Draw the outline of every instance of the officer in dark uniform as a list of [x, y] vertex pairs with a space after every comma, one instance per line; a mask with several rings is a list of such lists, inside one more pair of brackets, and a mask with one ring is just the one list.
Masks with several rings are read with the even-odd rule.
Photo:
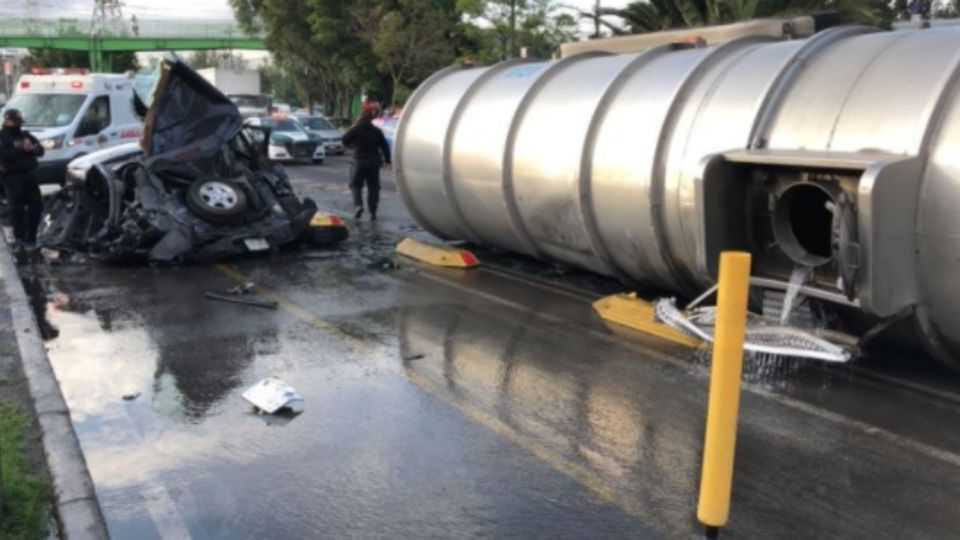
[[376, 221], [380, 189], [380, 178], [379, 173], [381, 166], [391, 167], [391, 154], [389, 145], [382, 131], [372, 124], [375, 112], [371, 110], [365, 110], [357, 123], [343, 135], [343, 144], [354, 146], [354, 160], [350, 184], [355, 207], [355, 217], [360, 218], [364, 212], [363, 201], [363, 188], [365, 183], [368, 191], [368, 207], [372, 221]]
[[15, 109], [9, 109], [4, 112], [2, 129], [0, 129], [0, 164], [4, 172], [3, 182], [10, 208], [10, 214], [16, 241], [29, 247], [35, 244], [38, 230], [43, 212], [43, 204], [39, 187], [34, 172], [38, 164], [37, 158], [43, 156], [44, 150], [38, 140], [27, 131], [22, 130], [23, 119], [21, 113]]

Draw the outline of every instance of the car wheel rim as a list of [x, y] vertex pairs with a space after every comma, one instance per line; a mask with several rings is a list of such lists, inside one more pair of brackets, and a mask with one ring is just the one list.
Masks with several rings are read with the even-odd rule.
[[212, 208], [225, 209], [230, 209], [237, 205], [238, 197], [238, 193], [233, 187], [221, 182], [212, 181], [206, 183], [199, 188], [199, 195], [204, 204]]

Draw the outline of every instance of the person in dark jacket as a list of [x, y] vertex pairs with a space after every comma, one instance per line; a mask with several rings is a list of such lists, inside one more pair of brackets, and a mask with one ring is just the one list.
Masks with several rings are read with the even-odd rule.
[[372, 124], [374, 112], [369, 110], [364, 112], [358, 122], [343, 135], [343, 144], [354, 146], [354, 162], [352, 168], [350, 186], [353, 196], [355, 208], [355, 217], [360, 218], [364, 212], [363, 201], [363, 188], [366, 183], [368, 194], [367, 206], [370, 212], [371, 220], [376, 221], [380, 189], [380, 180], [379, 171], [382, 166], [390, 167], [392, 162], [390, 148], [382, 130]]
[[3, 182], [10, 207], [10, 213], [16, 242], [30, 246], [35, 243], [43, 211], [43, 203], [38, 183], [34, 175], [38, 162], [37, 158], [43, 156], [44, 150], [38, 140], [30, 133], [22, 129], [23, 119], [21, 113], [15, 109], [8, 109], [3, 116], [3, 124], [0, 130], [0, 165], [4, 171]]

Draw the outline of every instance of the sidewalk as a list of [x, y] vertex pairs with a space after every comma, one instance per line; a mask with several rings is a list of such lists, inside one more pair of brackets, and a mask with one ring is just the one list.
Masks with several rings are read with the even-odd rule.
[[108, 535], [85, 461], [72, 426], [69, 413], [50, 365], [34, 314], [16, 268], [13, 255], [0, 234], [0, 302], [5, 308], [0, 310], [0, 401], [9, 401], [20, 405], [24, 411], [32, 416], [27, 432], [27, 448], [31, 472], [51, 480], [54, 497], [53, 504], [62, 539], [107, 539]]
[[[0, 311], [0, 406], [4, 407], [4, 414], [10, 414], [9, 406], [15, 406], [29, 416], [29, 421], [24, 431], [23, 443], [27, 461], [26, 470], [22, 470], [15, 474], [24, 473], [38, 479], [49, 486], [50, 482], [49, 476], [44, 458], [40, 427], [36, 419], [26, 380], [23, 370], [10, 310], [11, 303], [3, 281], [8, 276], [2, 275], [0, 279], [0, 305], [5, 306]], [[42, 493], [38, 493], [34, 484], [31, 488], [29, 496], [37, 498], [33, 502], [25, 505], [24, 501], [15, 501], [9, 500], [24, 493], [3, 493], [7, 498], [6, 505], [11, 514], [26, 511], [25, 507], [34, 504], [45, 507], [44, 511], [49, 517], [53, 509], [53, 500], [49, 498], [44, 499]], [[26, 527], [31, 530], [44, 525], [31, 518], [27, 524], [21, 519], [17, 519], [19, 531]], [[6, 482], [10, 484], [13, 471], [5, 470]], [[16, 504], [19, 508], [16, 512], [9, 509], [12, 504]], [[11, 519], [9, 514], [5, 519]]]

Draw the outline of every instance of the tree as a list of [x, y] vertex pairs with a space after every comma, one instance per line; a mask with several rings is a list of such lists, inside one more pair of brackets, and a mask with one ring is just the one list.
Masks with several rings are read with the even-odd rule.
[[[90, 68], [90, 61], [89, 54], [85, 51], [80, 51], [45, 49], [29, 49], [29, 55], [22, 60], [23, 69], [28, 70], [34, 67], [43, 68]], [[130, 51], [106, 53], [107, 59], [114, 72], [135, 71], [140, 67], [135, 53]]]
[[558, 4], [552, 0], [460, 0], [459, 6], [482, 27], [488, 27], [495, 37], [494, 41], [488, 45], [496, 50], [496, 57], [502, 59], [515, 58], [523, 47], [529, 49], [532, 55], [542, 57], [550, 57], [563, 42], [575, 40], [577, 32], [577, 23], [573, 16], [565, 13], [558, 13]]
[[[757, 18], [828, 11], [835, 11], [843, 22], [883, 26], [888, 26], [892, 18], [892, 10], [885, 0], [650, 0], [641, 2], [634, 2], [621, 9], [600, 9], [604, 17], [603, 24], [618, 34], [643, 33], [667, 29], [721, 24]], [[613, 23], [610, 18], [622, 20], [622, 24]]]
[[[398, 96], [408, 94], [411, 86], [417, 84], [435, 71], [450, 64], [454, 57], [450, 35], [453, 29], [451, 22], [443, 11], [431, 5], [428, 0], [398, 0], [395, 9], [382, 9], [378, 15], [376, 11], [365, 11], [357, 14], [362, 21], [359, 26], [364, 29], [361, 36], [370, 46], [380, 70], [389, 75], [391, 82], [391, 105], [398, 105]], [[375, 21], [368, 21], [371, 12]]]
[[562, 42], [573, 39], [577, 23], [571, 15], [557, 14], [554, 0], [230, 0], [237, 20], [247, 32], [265, 31], [267, 48], [273, 53], [276, 65], [292, 78], [304, 103], [323, 99], [326, 110], [343, 112], [362, 89], [367, 95], [390, 96], [396, 104], [435, 70], [454, 61], [489, 63], [516, 55], [521, 47], [529, 47], [534, 55], [550, 56]]
[[262, 66], [260, 71], [261, 77], [261, 85], [263, 93], [271, 95], [278, 101], [286, 103], [302, 103], [309, 107], [311, 103], [305, 103], [304, 97], [300, 92], [294, 77], [285, 71], [283, 68], [276, 65]]
[[376, 62], [368, 47], [362, 45], [350, 33], [352, 21], [352, 3], [348, 0], [229, 0], [240, 25], [249, 32], [266, 31], [266, 47], [273, 53], [275, 64], [291, 76], [304, 105], [311, 107], [314, 101], [323, 100], [327, 110], [343, 112], [348, 109], [352, 96], [365, 80], [374, 76]]
[[187, 61], [194, 69], [214, 68], [237, 69], [247, 69], [247, 62], [240, 54], [229, 51], [207, 50], [199, 50], [191, 54]]

